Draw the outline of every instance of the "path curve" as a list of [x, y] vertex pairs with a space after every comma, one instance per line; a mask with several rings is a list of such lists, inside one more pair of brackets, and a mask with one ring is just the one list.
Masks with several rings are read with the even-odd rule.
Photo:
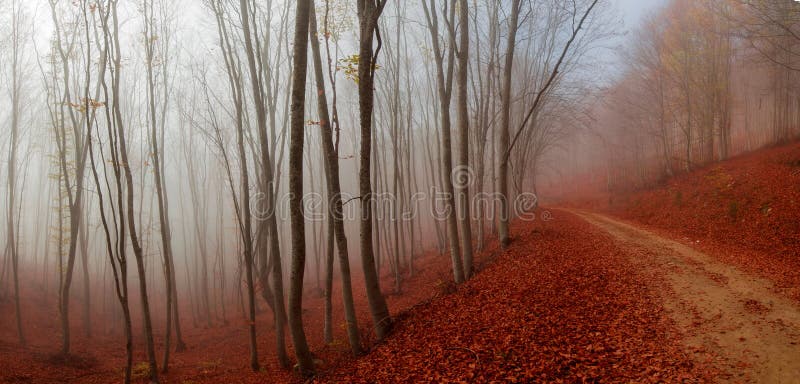
[[662, 292], [665, 308], [680, 329], [684, 331], [687, 348], [698, 362], [708, 360], [708, 351], [717, 356], [724, 374], [717, 379], [722, 382], [786, 383], [800, 383], [800, 308], [792, 301], [775, 293], [769, 281], [750, 275], [679, 242], [667, 239], [635, 226], [600, 214], [578, 211], [570, 211], [588, 222], [610, 234], [629, 254], [632, 262], [646, 268], [654, 268], [664, 276], [670, 292]]

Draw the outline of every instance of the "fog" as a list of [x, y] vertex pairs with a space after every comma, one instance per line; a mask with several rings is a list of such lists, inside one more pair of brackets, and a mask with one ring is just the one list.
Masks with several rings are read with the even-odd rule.
[[[319, 45], [319, 64], [310, 45], [302, 56], [296, 51], [298, 2], [241, 0], [37, 1], [0, 0], [2, 19], [0, 26], [0, 175], [3, 254], [0, 293], [15, 298], [18, 325], [3, 324], [25, 334], [25, 302], [35, 297], [60, 323], [60, 349], [69, 354], [69, 337], [91, 331], [121, 334], [133, 324], [133, 337], [169, 339], [179, 323], [213, 325], [235, 318], [248, 318], [254, 347], [256, 310], [274, 313], [275, 321], [295, 323], [302, 295], [321, 295], [338, 307], [345, 298], [331, 297], [331, 286], [350, 285], [348, 262], [356, 284], [365, 279], [375, 331], [380, 339], [380, 287], [398, 294], [420, 258], [436, 255], [452, 258], [455, 283], [470, 278], [473, 252], [480, 252], [491, 238], [510, 242], [509, 221], [541, 219], [543, 206], [584, 198], [605, 198], [617, 191], [645, 186], [692, 167], [788, 138], [798, 115], [792, 68], [797, 41], [777, 41], [759, 17], [777, 10], [752, 10], [736, 1], [451, 1], [379, 1], [372, 27], [361, 3], [337, 0], [312, 2], [311, 38]], [[360, 67], [366, 42], [376, 58], [371, 72]], [[338, 166], [339, 194], [332, 192], [331, 159]], [[365, 92], [374, 92], [374, 110], [365, 109]], [[364, 159], [371, 161], [366, 180], [360, 176]], [[290, 338], [297, 344], [299, 333], [289, 323]], [[305, 80], [294, 72], [307, 67]], [[151, 339], [146, 350], [153, 364]]]

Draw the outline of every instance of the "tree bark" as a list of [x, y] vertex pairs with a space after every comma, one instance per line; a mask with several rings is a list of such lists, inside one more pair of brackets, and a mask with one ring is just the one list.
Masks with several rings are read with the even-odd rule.
[[[437, 11], [432, 0], [429, 8], [423, 0], [423, 9], [428, 23], [437, 71], [436, 80], [440, 105], [441, 133], [441, 158], [443, 194], [445, 207], [447, 230], [455, 284], [461, 284], [464, 280], [464, 274], [458, 225], [458, 209], [455, 202], [453, 173], [450, 106], [451, 102], [455, 50], [452, 43], [448, 49], [448, 62], [447, 69], [444, 68], [444, 54], [439, 41], [439, 29]], [[455, 8], [455, 0], [451, 0], [449, 21], [445, 15], [445, 22], [453, 23]]]
[[[516, 37], [520, 8], [520, 0], [512, 0], [510, 20], [508, 24], [509, 29], [508, 33], [507, 44], [501, 99], [502, 99], [500, 132], [499, 136], [497, 154], [504, 157], [508, 149], [510, 140], [510, 115], [512, 83], [512, 75], [516, 42]], [[510, 212], [508, 198], [508, 178], [509, 164], [501, 158], [498, 171], [497, 188], [499, 195], [500, 211], [498, 214], [498, 234], [502, 248], [507, 248], [510, 244], [509, 228]]]
[[[146, 275], [143, 250], [138, 237], [134, 215], [134, 200], [133, 179], [129, 161], [127, 145], [120, 104], [116, 101], [112, 105], [113, 119], [113, 124], [116, 128], [116, 134], [119, 146], [119, 161], [124, 172], [124, 183], [127, 187], [125, 212], [129, 229], [129, 233], [136, 261], [137, 270], [139, 278], [139, 293], [141, 298], [146, 350], [149, 366], [150, 382], [158, 383], [158, 373], [153, 336], [152, 325], [147, 290]], [[111, 56], [113, 60], [112, 81], [112, 100], [120, 100], [121, 63], [122, 57], [120, 52], [119, 31], [119, 21], [117, 11], [117, 2], [113, 1], [110, 6], [114, 8], [112, 14], [112, 30], [111, 35], [113, 52]], [[120, 201], [120, 212], [122, 212], [122, 205]], [[123, 229], [120, 234], [125, 234]], [[119, 249], [125, 249], [121, 245]]]
[[308, 377], [314, 374], [315, 368], [303, 327], [302, 316], [302, 300], [306, 255], [305, 218], [303, 212], [303, 160], [304, 136], [305, 88], [306, 84], [309, 19], [311, 0], [298, 0], [296, 13], [293, 63], [293, 81], [291, 99], [289, 165], [289, 182], [292, 255], [288, 312], [289, 327], [298, 363], [299, 374]]
[[16, 167], [19, 142], [20, 89], [19, 66], [20, 47], [18, 3], [12, 2], [12, 39], [11, 46], [12, 52], [11, 85], [11, 107], [10, 146], [9, 146], [7, 175], [8, 179], [7, 222], [7, 246], [10, 254], [14, 293], [14, 303], [16, 324], [19, 341], [24, 347], [26, 343], [21, 312], [18, 270], [19, 261], [17, 236], [15, 229], [17, 220], [15, 216], [16, 208]]
[[380, 341], [386, 337], [392, 326], [392, 322], [385, 299], [381, 291], [375, 263], [375, 258], [373, 245], [372, 210], [373, 198], [371, 182], [372, 124], [374, 101], [374, 84], [375, 60], [377, 53], [373, 51], [373, 38], [378, 35], [378, 53], [381, 45], [380, 36], [377, 27], [378, 20], [387, 0], [380, 0], [376, 3], [370, 0], [357, 0], [357, 9], [359, 24], [358, 91], [359, 96], [360, 124], [360, 153], [359, 188], [361, 203], [361, 209], [360, 228], [361, 232], [360, 243], [361, 259], [370, 311], [376, 336]]
[[[270, 247], [263, 246], [259, 247], [262, 252], [269, 251], [272, 265], [272, 292], [274, 303], [274, 313], [276, 332], [276, 346], [279, 362], [282, 367], [288, 367], [289, 363], [285, 348], [284, 321], [285, 317], [283, 287], [283, 279], [280, 252], [278, 244], [278, 235], [274, 204], [274, 193], [276, 186], [273, 185], [273, 169], [268, 142], [266, 134], [267, 126], [266, 112], [262, 89], [256, 63], [255, 50], [251, 34], [249, 0], [240, 0], [240, 11], [247, 59], [250, 76], [254, 105], [256, 113], [262, 172], [260, 190], [264, 195], [260, 202], [266, 201], [267, 205], [260, 205], [261, 214], [267, 213], [266, 224], [270, 238]], [[262, 262], [266, 261], [267, 257], [263, 257]], [[243, 205], [250, 203], [244, 200]], [[262, 289], [269, 289], [266, 285]]]
[[[345, 232], [339, 171], [338, 153], [334, 145], [332, 124], [338, 124], [338, 120], [335, 115], [333, 122], [329, 116], [319, 43], [315, 11], [311, 6], [310, 13], [309, 37], [314, 65], [314, 74], [317, 90], [318, 112], [320, 117], [321, 143], [323, 148], [328, 195], [329, 247], [327, 252], [326, 275], [326, 303], [330, 302], [330, 291], [332, 287], [333, 237], [334, 235], [339, 257], [343, 300], [348, 337], [352, 353], [357, 356], [362, 353], [353, 296], [347, 239]], [[326, 318], [330, 317], [328, 312], [331, 308], [326, 308]], [[326, 335], [330, 334], [330, 330], [326, 329]], [[325, 341], [329, 343], [327, 335]], [[327, 323], [330, 327], [330, 318]]]
[[458, 63], [456, 75], [456, 94], [457, 124], [459, 132], [459, 155], [457, 169], [461, 169], [453, 181], [458, 190], [458, 196], [461, 233], [464, 274], [464, 279], [469, 279], [472, 274], [473, 262], [472, 235], [471, 229], [470, 194], [469, 190], [472, 182], [472, 170], [469, 164], [469, 133], [468, 92], [467, 85], [468, 79], [469, 47], [469, 9], [467, 0], [459, 0], [458, 8], [460, 27], [460, 42], [457, 54]]

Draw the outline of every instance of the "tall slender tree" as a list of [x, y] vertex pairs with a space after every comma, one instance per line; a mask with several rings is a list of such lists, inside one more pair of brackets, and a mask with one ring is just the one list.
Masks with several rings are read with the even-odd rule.
[[[441, 161], [444, 204], [444, 211], [446, 215], [447, 229], [454, 279], [457, 284], [464, 282], [464, 273], [458, 224], [458, 215], [454, 193], [454, 173], [452, 155], [451, 115], [450, 110], [452, 95], [453, 76], [455, 64], [455, 45], [451, 44], [446, 48], [447, 63], [445, 68], [445, 50], [441, 47], [439, 27], [439, 17], [435, 2], [431, 0], [428, 6], [424, 0], [422, 4], [431, 38], [436, 68], [436, 80], [439, 102], [439, 111], [441, 123]], [[446, 23], [453, 23], [456, 7], [456, 0], [451, 0], [445, 4], [442, 11]]]
[[9, 145], [7, 171], [8, 188], [7, 201], [7, 247], [11, 262], [14, 293], [14, 308], [18, 338], [21, 345], [26, 345], [26, 340], [24, 332], [20, 301], [19, 272], [19, 246], [18, 235], [15, 231], [19, 221], [17, 206], [16, 195], [18, 187], [17, 178], [18, 155], [20, 144], [20, 128], [22, 85], [23, 81], [22, 66], [22, 55], [24, 48], [25, 35], [22, 29], [25, 15], [20, 4], [15, 0], [11, 4], [11, 32], [10, 41], [11, 57], [10, 70], [11, 74], [10, 79], [11, 116], [9, 134]]
[[[348, 245], [344, 225], [338, 155], [333, 138], [334, 133], [333, 124], [338, 124], [337, 120], [332, 121], [329, 113], [322, 64], [317, 26], [316, 11], [311, 6], [310, 13], [309, 37], [314, 65], [314, 75], [317, 92], [318, 111], [320, 119], [319, 125], [321, 134], [328, 194], [328, 217], [333, 232], [327, 235], [334, 236], [339, 258], [340, 276], [348, 338], [353, 355], [358, 355], [362, 353], [353, 296], [350, 270]], [[331, 248], [329, 258], [327, 274], [332, 275], [332, 254]], [[330, 295], [332, 276], [326, 279], [326, 292]], [[327, 4], [326, 6], [326, 27], [327, 25]], [[324, 39], [329, 39], [326, 31]]]
[[[114, 281], [114, 290], [122, 310], [125, 337], [126, 361], [124, 371], [123, 382], [127, 384], [131, 383], [133, 360], [133, 347], [132, 322], [129, 301], [127, 258], [127, 245], [125, 239], [125, 218], [123, 185], [121, 175], [121, 169], [117, 136], [114, 129], [114, 123], [109, 108], [108, 101], [103, 105], [97, 103], [95, 107], [104, 107], [104, 114], [107, 133], [108, 152], [111, 157], [108, 162], [100, 149], [101, 164], [109, 163], [112, 169], [115, 189], [112, 189], [108, 170], [104, 170], [104, 183], [109, 202], [110, 215], [106, 213], [106, 204], [98, 170], [98, 163], [95, 158], [94, 144], [92, 139], [88, 143], [89, 156], [93, 178], [97, 192], [97, 198], [106, 245], [106, 250]], [[100, 6], [102, 37], [103, 53], [100, 59], [101, 65], [105, 66], [109, 58], [109, 48], [111, 44], [109, 22], [110, 12], [116, 12], [116, 2], [111, 2], [104, 7]], [[103, 76], [101, 84], [105, 101], [109, 99], [107, 79]], [[120, 99], [112, 99], [113, 104], [119, 103]], [[115, 208], [113, 195], [116, 194], [116, 208]], [[96, 128], [98, 138], [100, 137], [99, 128]]]
[[[169, 57], [169, 31], [165, 25], [164, 4], [159, 2], [159, 16], [156, 15], [155, 0], [145, 0], [142, 5], [147, 89], [147, 112], [149, 131], [150, 156], [153, 160], [154, 182], [157, 201], [161, 245], [164, 261], [164, 269], [166, 292], [166, 326], [164, 355], [162, 365], [162, 372], [168, 372], [171, 344], [172, 330], [176, 329], [177, 351], [185, 349], [185, 344], [180, 333], [180, 319], [178, 313], [178, 304], [175, 277], [175, 264], [173, 258], [172, 237], [168, 207], [167, 191], [164, 185], [163, 146], [163, 131], [165, 127], [161, 123], [165, 120], [169, 95], [168, 61]], [[164, 92], [161, 96], [162, 105], [160, 111], [157, 105], [155, 70], [155, 55], [160, 54], [160, 59], [162, 71], [160, 79], [163, 83]], [[157, 16], [160, 20], [161, 28], [158, 29]], [[166, 43], [156, 46], [157, 41]], [[158, 47], [162, 48], [157, 52]]]
[[[470, 135], [468, 101], [469, 51], [469, 8], [467, 0], [458, 0], [457, 6], [458, 10], [459, 32], [459, 40], [457, 52], [456, 89], [456, 110], [459, 144], [457, 168], [460, 172], [454, 175], [453, 183], [458, 190], [458, 209], [459, 221], [461, 229], [461, 249], [463, 256], [464, 279], [469, 279], [472, 274], [473, 264], [472, 232], [471, 225], [472, 217], [470, 211], [470, 187], [473, 180], [473, 172], [469, 165], [470, 147]], [[455, 46], [455, 32], [451, 29], [451, 35]]]
[[303, 166], [305, 100], [310, 9], [312, 5], [312, 0], [298, 0], [296, 15], [293, 60], [293, 80], [291, 100], [291, 122], [289, 162], [289, 182], [292, 255], [288, 312], [289, 326], [298, 362], [298, 370], [302, 376], [312, 376], [315, 368], [303, 327], [302, 316], [302, 298], [306, 256], [305, 219], [303, 212]]
[[[248, 339], [250, 351], [250, 366], [253, 371], [259, 371], [258, 351], [256, 337], [256, 315], [253, 273], [253, 250], [252, 223], [250, 187], [247, 152], [245, 145], [244, 110], [244, 94], [242, 80], [241, 63], [234, 50], [228, 24], [228, 20], [224, 7], [224, 3], [219, 0], [209, 0], [208, 5], [214, 14], [217, 23], [218, 43], [222, 52], [227, 80], [234, 108], [233, 116], [236, 133], [236, 145], [239, 162], [239, 185], [237, 194], [230, 160], [229, 160], [216, 118], [212, 119], [212, 124], [215, 132], [213, 136], [215, 142], [222, 155], [236, 215], [241, 243], [241, 250], [245, 271], [245, 279], [247, 290], [247, 301], [248, 307], [246, 315], [248, 322]], [[212, 105], [208, 87], [204, 87], [208, 106]], [[240, 4], [245, 13], [247, 4]]]
[[122, 60], [118, 8], [118, 0], [113, 0], [112, 5], [113, 9], [112, 16], [111, 30], [112, 48], [110, 54], [112, 84], [112, 98], [118, 101], [112, 104], [113, 124], [116, 128], [116, 132], [119, 148], [119, 161], [122, 167], [126, 189], [126, 213], [128, 231], [136, 262], [139, 284], [139, 292], [141, 303], [146, 351], [148, 361], [150, 382], [158, 383], [158, 370], [156, 358], [152, 323], [148, 293], [144, 250], [142, 244], [135, 217], [135, 199], [133, 173], [131, 169], [127, 136], [122, 111], [121, 99], [122, 95], [121, 78]]
[[[262, 172], [261, 176], [260, 191], [264, 194], [258, 202], [267, 204], [259, 207], [261, 214], [265, 214], [266, 223], [262, 223], [269, 230], [270, 242], [269, 249], [262, 243], [261, 252], [269, 251], [271, 255], [270, 262], [272, 266], [272, 296], [276, 329], [276, 346], [280, 364], [285, 367], [289, 365], [285, 349], [284, 322], [285, 317], [283, 289], [283, 278], [280, 253], [278, 245], [278, 234], [275, 210], [272, 205], [275, 201], [274, 192], [277, 188], [273, 181], [273, 167], [270, 154], [270, 148], [267, 137], [267, 127], [266, 106], [257, 61], [263, 61], [258, 53], [257, 46], [253, 41], [251, 29], [251, 13], [249, 0], [240, 0], [240, 14], [244, 36], [245, 50], [250, 77], [253, 101], [256, 116], [258, 139], [260, 148], [259, 157]], [[267, 259], [263, 258], [262, 263], [267, 264]], [[265, 285], [262, 289], [269, 289]]]
[[[381, 291], [375, 261], [373, 242], [373, 225], [372, 206], [374, 197], [372, 191], [371, 162], [373, 137], [372, 132], [374, 97], [375, 62], [381, 48], [381, 41], [378, 21], [388, 0], [357, 0], [357, 12], [359, 23], [358, 83], [360, 130], [359, 190], [361, 205], [360, 230], [361, 230], [360, 246], [362, 266], [373, 325], [377, 337], [380, 341], [386, 337], [392, 326], [392, 322], [386, 302]], [[378, 42], [377, 50], [373, 45], [376, 38]]]
[[[511, 108], [512, 78], [516, 40], [521, 4], [521, 0], [512, 0], [508, 28], [505, 63], [502, 82], [501, 95], [501, 103], [499, 135], [496, 151], [497, 156], [503, 157], [509, 149], [511, 116], [510, 112]], [[509, 225], [510, 213], [508, 198], [508, 172], [509, 163], [501, 159], [498, 172], [497, 187], [499, 201], [498, 224], [498, 236], [503, 247], [508, 247], [510, 243]]]
[[[58, 155], [62, 186], [67, 198], [67, 207], [69, 211], [69, 242], [67, 254], [66, 266], [60, 270], [59, 312], [62, 331], [62, 355], [70, 354], [70, 337], [69, 314], [70, 293], [79, 237], [79, 231], [83, 215], [83, 197], [87, 154], [85, 142], [89, 139], [82, 127], [90, 123], [85, 120], [89, 112], [82, 104], [73, 99], [83, 97], [89, 99], [90, 76], [91, 70], [88, 66], [84, 69], [83, 95], [77, 90], [72, 89], [75, 83], [81, 83], [74, 80], [70, 60], [76, 48], [75, 44], [66, 44], [58, 11], [57, 1], [49, 0], [55, 35], [54, 43], [61, 66], [62, 79], [60, 117], [58, 123], [54, 128], [58, 150]], [[87, 13], [89, 6], [86, 0], [82, 0], [77, 8], [76, 23], [73, 23], [71, 33], [77, 35], [79, 26], [89, 29]], [[90, 44], [84, 49], [91, 50]], [[68, 154], [73, 155], [69, 159]], [[67, 130], [68, 124], [71, 129]]]

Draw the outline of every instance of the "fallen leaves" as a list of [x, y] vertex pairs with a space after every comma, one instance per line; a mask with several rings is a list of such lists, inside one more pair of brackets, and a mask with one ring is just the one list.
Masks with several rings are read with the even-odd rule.
[[498, 253], [497, 258], [470, 281], [458, 287], [453, 294], [439, 296], [415, 309], [399, 321], [392, 336], [368, 355], [322, 373], [317, 382], [387, 383], [392, 382], [497, 382], [526, 383], [534, 381], [561, 382], [701, 382], [707, 379], [684, 352], [679, 340], [668, 336], [678, 334], [666, 317], [659, 301], [649, 290], [647, 278], [642, 277], [609, 238], [570, 215], [564, 214], [550, 223], [517, 223], [514, 233], [526, 233], [525, 237], [516, 239], [509, 250], [489, 249], [484, 254]]
[[785, 294], [800, 302], [800, 231], [800, 175], [797, 171], [797, 165], [800, 160], [800, 142], [748, 154], [673, 178], [666, 185], [615, 199], [616, 205], [610, 208], [614, 214], [666, 232], [674, 237], [687, 239], [695, 246], [723, 261], [772, 280], [779, 287], [785, 287]]

